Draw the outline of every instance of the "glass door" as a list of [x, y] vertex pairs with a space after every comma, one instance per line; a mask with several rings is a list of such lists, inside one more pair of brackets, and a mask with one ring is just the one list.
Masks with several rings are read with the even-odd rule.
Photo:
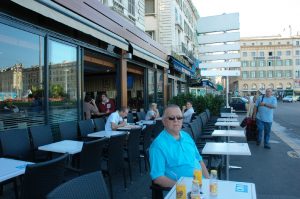
[[77, 108], [78, 100], [78, 80], [77, 76], [79, 67], [77, 57], [77, 47], [69, 44], [53, 40], [49, 40], [49, 58], [49, 63], [48, 61], [49, 69], [48, 73], [49, 81], [49, 123], [52, 125], [59, 123], [63, 121], [78, 121], [78, 106]]

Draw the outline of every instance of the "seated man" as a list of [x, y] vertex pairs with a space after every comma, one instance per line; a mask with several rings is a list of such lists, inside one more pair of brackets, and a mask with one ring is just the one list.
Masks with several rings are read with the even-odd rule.
[[154, 183], [159, 185], [163, 187], [172, 187], [180, 177], [193, 177], [193, 173], [195, 169], [202, 169], [203, 175], [207, 178], [209, 178], [209, 174], [205, 165], [192, 138], [191, 138], [189, 134], [181, 130], [183, 117], [180, 108], [176, 105], [169, 105], [165, 110], [162, 119], [163, 124], [165, 128], [157, 137], [153, 142], [150, 147], [150, 160], [151, 170], [150, 174], [152, 179]]
[[186, 106], [183, 106], [183, 111], [182, 109], [184, 119], [183, 122], [184, 123], [190, 123], [192, 118], [192, 116], [194, 112], [193, 106], [191, 101], [187, 101], [186, 104]]
[[124, 121], [124, 117], [126, 117], [129, 111], [127, 107], [122, 107], [119, 112], [118, 110], [110, 115], [107, 120], [105, 126], [105, 130], [117, 130], [117, 128], [122, 127], [126, 125], [126, 122]]
[[103, 93], [101, 96], [102, 101], [99, 103], [98, 108], [99, 106], [99, 110], [101, 113], [105, 113], [107, 114], [111, 113], [115, 111], [115, 104], [113, 100], [108, 98], [107, 95], [108, 94]]

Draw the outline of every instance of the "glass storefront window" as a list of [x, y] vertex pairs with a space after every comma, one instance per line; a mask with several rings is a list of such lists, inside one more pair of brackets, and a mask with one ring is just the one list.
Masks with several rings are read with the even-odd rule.
[[43, 77], [44, 63], [43, 64], [44, 56], [44, 37], [2, 24], [0, 24], [0, 122], [1, 120], [0, 130], [15, 128], [25, 128], [32, 125], [45, 124], [45, 118], [44, 113], [45, 107], [43, 102], [44, 100], [44, 81]]
[[55, 41], [50, 40], [49, 43], [49, 121], [52, 125], [64, 121], [74, 121], [78, 120], [78, 111], [77, 107], [78, 99], [77, 97], [78, 93], [78, 89], [77, 87], [78, 83], [77, 74], [78, 70], [77, 63], [77, 51], [76, 47]]
[[154, 88], [155, 84], [155, 80], [154, 71], [149, 69], [148, 72], [148, 100], [149, 104], [155, 102], [155, 86]]
[[181, 85], [181, 93], [186, 93], [186, 84], [182, 82]]
[[161, 70], [157, 70], [157, 101], [158, 107], [163, 108], [164, 102], [163, 86], [163, 72]]

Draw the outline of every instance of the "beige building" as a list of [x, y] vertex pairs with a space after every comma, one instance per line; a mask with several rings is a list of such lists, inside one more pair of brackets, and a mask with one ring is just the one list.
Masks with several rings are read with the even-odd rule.
[[[4, 66], [0, 71], [0, 91], [3, 92], [13, 92], [17, 94], [20, 94], [21, 91], [23, 86], [22, 83], [22, 72], [23, 68], [22, 64], [15, 64], [14, 66], [5, 68], [4, 70]], [[11, 97], [10, 95], [9, 97]]]
[[274, 89], [277, 95], [285, 95], [285, 92], [294, 93], [290, 90], [293, 90], [295, 94], [299, 94], [300, 90], [300, 36], [285, 37], [277, 36], [267, 36], [263, 37], [241, 38], [241, 75], [237, 81], [237, 87], [240, 95], [252, 94], [259, 90], [270, 88]]

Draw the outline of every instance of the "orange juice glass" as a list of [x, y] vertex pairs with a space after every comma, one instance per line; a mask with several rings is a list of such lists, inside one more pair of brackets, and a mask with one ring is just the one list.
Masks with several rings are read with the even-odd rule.
[[186, 189], [186, 185], [184, 184], [176, 184], [176, 199], [185, 199], [187, 198]]
[[202, 170], [198, 169], [194, 170], [194, 179], [198, 181], [199, 183], [200, 188], [202, 185]]

